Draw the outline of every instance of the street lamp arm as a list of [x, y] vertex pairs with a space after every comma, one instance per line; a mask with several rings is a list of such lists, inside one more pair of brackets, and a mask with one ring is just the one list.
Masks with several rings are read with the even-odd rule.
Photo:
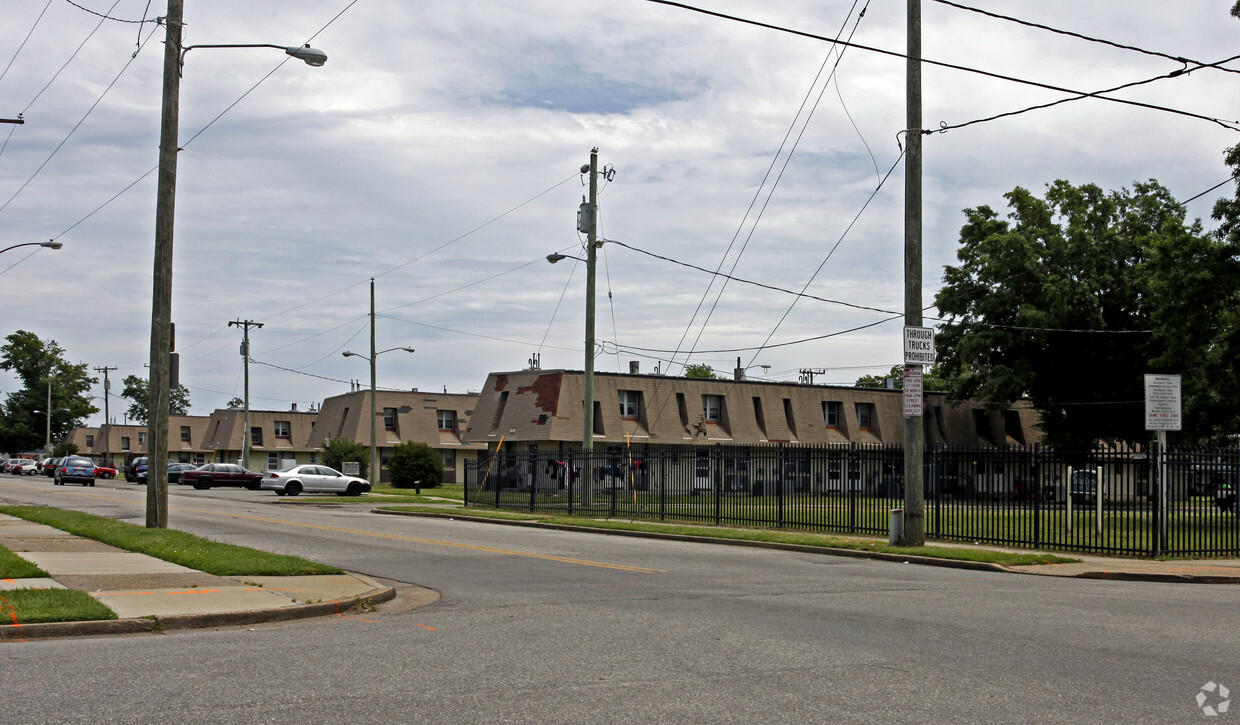
[[271, 44], [197, 44], [183, 47], [180, 54], [180, 62], [183, 67], [185, 54], [190, 50], [198, 48], [272, 48], [286, 51], [287, 55], [297, 58], [314, 67], [322, 67], [326, 62], [328, 57], [325, 52], [311, 47], [307, 44], [303, 46], [286, 46]]
[[63, 243], [52, 240], [45, 242], [30, 242], [13, 245], [4, 249], [0, 249], [0, 253], [6, 252], [13, 249], [26, 246], [37, 246], [55, 249], [60, 249], [63, 245]]

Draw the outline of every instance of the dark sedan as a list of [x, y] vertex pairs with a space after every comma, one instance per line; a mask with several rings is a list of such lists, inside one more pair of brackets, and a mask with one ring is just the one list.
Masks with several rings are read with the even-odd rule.
[[169, 463], [168, 468], [167, 479], [168, 483], [180, 483], [181, 475], [186, 472], [194, 470], [198, 467], [187, 463]]
[[248, 470], [238, 465], [223, 463], [210, 463], [191, 471], [184, 472], [179, 480], [182, 485], [193, 485], [195, 489], [204, 490], [220, 485], [243, 486], [251, 490], [258, 490], [264, 474]]
[[55, 468], [53, 475], [53, 485], [64, 485], [68, 483], [78, 483], [84, 486], [95, 486], [95, 464], [93, 460], [79, 456], [69, 456], [62, 459]]

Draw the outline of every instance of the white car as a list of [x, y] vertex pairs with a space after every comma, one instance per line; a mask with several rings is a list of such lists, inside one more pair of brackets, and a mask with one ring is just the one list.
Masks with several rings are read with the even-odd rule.
[[310, 493], [335, 493], [339, 495], [359, 496], [371, 490], [371, 484], [363, 479], [345, 475], [329, 467], [315, 464], [301, 464], [277, 471], [267, 471], [261, 482], [261, 489], [274, 491], [279, 495], [295, 496], [303, 492]]

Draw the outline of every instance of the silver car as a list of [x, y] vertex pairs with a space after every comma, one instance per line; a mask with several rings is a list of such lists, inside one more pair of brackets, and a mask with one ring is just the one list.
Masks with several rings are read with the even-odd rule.
[[261, 484], [262, 490], [273, 490], [279, 495], [295, 496], [303, 492], [312, 493], [335, 493], [339, 495], [359, 496], [363, 493], [371, 490], [371, 484], [363, 479], [345, 475], [329, 467], [315, 464], [301, 464], [277, 471], [268, 471], [263, 478]]

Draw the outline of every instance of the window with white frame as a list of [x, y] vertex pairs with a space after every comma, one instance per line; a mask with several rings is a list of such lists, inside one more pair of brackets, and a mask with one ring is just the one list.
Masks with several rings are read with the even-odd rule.
[[146, 441], [146, 432], [138, 432], [138, 445], [141, 446], [145, 445]]
[[130, 436], [121, 436], [121, 444], [122, 450], [127, 451], [131, 449], [130, 442]]
[[858, 426], [860, 430], [865, 431], [871, 430], [875, 426], [874, 413], [874, 405], [871, 403], [856, 403], [856, 412], [858, 420]]
[[397, 424], [397, 408], [385, 408], [383, 410], [384, 426], [386, 430], [392, 431], [396, 430]]
[[280, 468], [281, 461], [279, 452], [268, 452], [267, 463], [267, 470], [276, 470]]
[[89, 434], [85, 436], [85, 445], [88, 447], [94, 447], [94, 436]]
[[291, 438], [291, 421], [277, 420], [273, 422], [275, 438], [280, 438], [287, 439]]
[[191, 442], [191, 431], [190, 426], [180, 426], [180, 440], [183, 442]]
[[619, 402], [621, 417], [627, 419], [637, 419], [639, 415], [641, 399], [641, 392], [632, 390], [619, 390]]
[[452, 410], [437, 410], [437, 419], [438, 429], [444, 431], [456, 431], [456, 411]]
[[718, 422], [722, 420], [723, 396], [719, 395], [712, 395], [702, 394], [703, 408], [704, 419], [709, 422]]
[[441, 462], [445, 471], [451, 471], [455, 470], [456, 462], [456, 451], [453, 449], [440, 449]]

